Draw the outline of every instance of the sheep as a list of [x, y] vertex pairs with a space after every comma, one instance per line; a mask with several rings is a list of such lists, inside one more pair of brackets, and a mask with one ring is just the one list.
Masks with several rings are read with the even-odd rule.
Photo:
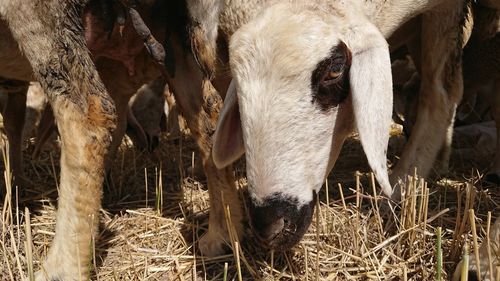
[[[231, 220], [235, 223], [237, 236], [242, 238], [243, 230], [241, 223], [243, 210], [239, 204], [239, 199], [235, 184], [233, 169], [229, 166], [220, 169], [216, 167], [212, 157], [212, 136], [215, 130], [218, 115], [223, 101], [213, 86], [210, 80], [218, 60], [212, 57], [215, 44], [208, 43], [217, 36], [217, 28], [212, 29], [209, 22], [213, 21], [212, 15], [217, 15], [218, 8], [213, 10], [201, 9], [196, 13], [190, 13], [190, 9], [198, 8], [198, 5], [220, 5], [218, 1], [157, 1], [165, 6], [165, 15], [158, 16], [168, 28], [168, 32], [156, 32], [155, 34], [167, 34], [166, 38], [158, 37], [160, 42], [165, 42], [164, 46], [167, 53], [165, 64], [167, 71], [165, 78], [170, 91], [175, 98], [175, 104], [179, 114], [183, 116], [191, 134], [198, 146], [207, 182], [210, 199], [209, 222], [209, 230], [199, 241], [199, 250], [205, 255], [214, 256], [224, 251], [224, 245], [229, 242], [226, 225], [220, 218], [225, 216], [225, 205], [228, 204], [230, 208]], [[106, 75], [102, 74], [103, 79], [106, 84]], [[211, 57], [213, 61], [206, 60]]]
[[[213, 28], [212, 24], [216, 23], [213, 18], [222, 7], [219, 1], [204, 1], [157, 1], [165, 7], [165, 13], [154, 17], [161, 19], [161, 24], [168, 26], [168, 32], [156, 32], [155, 35], [168, 34], [163, 38], [158, 36], [159, 41], [163, 43], [166, 51], [165, 66], [167, 71], [165, 78], [169, 87], [169, 91], [173, 94], [179, 114], [183, 116], [187, 126], [198, 147], [204, 172], [207, 178], [208, 191], [210, 199], [209, 222], [208, 232], [200, 238], [198, 248], [204, 255], [211, 256], [217, 255], [223, 252], [226, 244], [230, 242], [225, 221], [220, 219], [226, 215], [226, 205], [230, 209], [230, 220], [235, 224], [235, 232], [240, 239], [243, 235], [242, 218], [243, 211], [241, 207], [237, 190], [235, 186], [234, 172], [230, 165], [219, 168], [215, 165], [212, 155], [213, 137], [219, 112], [222, 107], [222, 99], [212, 84], [211, 79], [219, 65], [219, 60], [213, 57], [216, 44], [212, 42], [217, 36], [217, 27]], [[199, 9], [197, 13], [192, 10], [201, 7], [197, 5], [202, 5], [206, 8], [214, 5], [214, 9]], [[106, 76], [103, 72], [102, 78], [106, 84]], [[223, 85], [224, 79], [219, 79]], [[153, 25], [151, 30], [156, 30]]]
[[[61, 138], [61, 174], [56, 233], [51, 249], [36, 280], [55, 279], [71, 280], [88, 278], [89, 246], [96, 231], [101, 198], [104, 171], [116, 145], [125, 131], [129, 97], [143, 84], [171, 70], [171, 65], [162, 65], [172, 58], [162, 59], [163, 50], [150, 34], [136, 9], [123, 8], [131, 14], [123, 24], [113, 25], [108, 30], [107, 21], [99, 12], [100, 4], [97, 0], [88, 2], [72, 0], [61, 3], [57, 1], [0, 1], [0, 75], [10, 81], [21, 81], [18, 94], [11, 97], [23, 97], [29, 81], [36, 80], [40, 82], [51, 105]], [[167, 45], [165, 18], [166, 7], [165, 2], [149, 2], [136, 8], [145, 16], [147, 23], [154, 28], [156, 36]], [[17, 114], [22, 113], [26, 104], [25, 100], [8, 105], [9, 111]], [[33, 15], [28, 25], [21, 15]], [[107, 92], [116, 93], [114, 103]], [[122, 9], [122, 4], [118, 3], [111, 7]], [[14, 138], [11, 143], [19, 143]], [[19, 111], [12, 110], [15, 106]]]
[[[88, 264], [91, 254], [89, 246], [96, 231], [104, 171], [104, 160], [116, 122], [114, 105], [99, 77], [81, 32], [82, 28], [80, 17], [85, 1], [57, 1], [53, 0], [35, 1], [6, 1], [0, 2], [1, 31], [0, 36], [0, 76], [13, 79], [20, 75], [40, 82], [54, 111], [62, 141], [60, 190], [57, 215], [56, 234], [41, 271], [37, 273], [36, 280], [75, 280], [88, 278]], [[25, 21], [25, 15], [31, 15], [30, 21]], [[16, 44], [20, 48], [8, 48]]]
[[[143, 150], [153, 151], [159, 142], [160, 133], [166, 130], [166, 113], [164, 107], [166, 105], [163, 91], [164, 83], [163, 79], [160, 78], [142, 86], [131, 98], [128, 105], [127, 115], [126, 119], [127, 123], [127, 134], [132, 140], [136, 148]], [[43, 91], [38, 83], [32, 83], [27, 91], [26, 112], [24, 127], [17, 127], [13, 130], [22, 130], [23, 141], [32, 134], [36, 127], [36, 137], [32, 154], [32, 158], [37, 159], [46, 142], [56, 133], [56, 128], [50, 106], [46, 106], [46, 100]], [[11, 156], [11, 162], [16, 163], [21, 159], [21, 155], [15, 154]], [[15, 168], [14, 170], [14, 176], [27, 180]], [[12, 110], [12, 107], [5, 107], [5, 110]], [[19, 115], [12, 114], [14, 117], [19, 118]]]
[[[317, 0], [307, 4], [296, 1], [228, 1], [222, 9], [219, 22], [219, 37], [229, 41], [229, 64], [233, 80], [228, 88], [214, 137], [213, 158], [218, 168], [225, 168], [246, 152], [247, 174], [251, 199], [251, 221], [259, 236], [276, 249], [286, 249], [298, 242], [311, 221], [315, 195], [334, 164], [344, 140], [355, 124], [370, 165], [375, 173], [385, 195], [398, 201], [400, 194], [397, 184], [393, 189], [389, 182], [386, 164], [386, 153], [391, 113], [392, 91], [389, 54], [386, 40], [402, 23], [422, 13], [422, 36], [418, 69], [423, 73], [417, 122], [400, 160], [391, 174], [391, 183], [397, 183], [416, 168], [423, 177], [428, 174], [439, 151], [449, 141], [455, 107], [462, 95], [461, 58], [461, 24], [465, 4], [461, 1], [391, 1], [351, 2]], [[233, 209], [238, 209], [238, 203], [227, 200]]]
[[[109, 167], [110, 156], [126, 129], [123, 112], [128, 110], [128, 98], [144, 83], [162, 74], [166, 79], [179, 111], [185, 118], [188, 128], [199, 146], [211, 198], [216, 198], [211, 205], [209, 225], [211, 230], [200, 242], [199, 248], [205, 255], [215, 255], [221, 252], [225, 240], [217, 233], [225, 233], [225, 224], [220, 223], [224, 214], [222, 193], [227, 203], [238, 202], [238, 195], [234, 185], [234, 176], [231, 167], [217, 169], [211, 155], [212, 139], [218, 114], [223, 102], [210, 82], [208, 73], [198, 66], [198, 61], [202, 56], [195, 54], [198, 50], [191, 47], [190, 31], [195, 24], [189, 16], [185, 1], [151, 1], [140, 11], [154, 35], [163, 45], [166, 51], [165, 60], [152, 60], [144, 48], [142, 39], [127, 34], [131, 31], [130, 23], [115, 25], [110, 31], [106, 22], [99, 13], [97, 0], [91, 0], [87, 6], [84, 0], [77, 6], [69, 5], [77, 2], [68, 2], [60, 7], [53, 2], [11, 3], [7, 6], [12, 17], [19, 16], [15, 11], [21, 11], [25, 14], [35, 13], [36, 17], [32, 21], [37, 28], [48, 27], [40, 32], [22, 28], [18, 19], [12, 19], [17, 24], [12, 27], [10, 18], [0, 25], [0, 77], [25, 81], [39, 80], [47, 94], [62, 139], [62, 168], [61, 189], [55, 238], [52, 249], [42, 267], [48, 278], [57, 278], [68, 280], [74, 278], [88, 279], [88, 270], [84, 265], [88, 264], [89, 254], [82, 245], [90, 245], [91, 233], [96, 233], [97, 211], [100, 205], [101, 186], [105, 167]], [[87, 98], [85, 89], [90, 89], [107, 102], [93, 103], [92, 112], [71, 110], [81, 114], [67, 122], [67, 106], [62, 106], [54, 92], [63, 89], [47, 82], [43, 78], [52, 79], [44, 65], [50, 57], [44, 52], [42, 60], [36, 54], [38, 41], [30, 41], [28, 34], [42, 34], [37, 39], [63, 50], [55, 48], [53, 54], [56, 58], [58, 53], [66, 54], [67, 40], [77, 40], [81, 48], [70, 48], [69, 58], [77, 67], [84, 37], [89, 50], [85, 49], [85, 71], [90, 71], [91, 76], [79, 77], [80, 72], [71, 74], [66, 81], [96, 81], [99, 91], [92, 90], [87, 84], [78, 84], [70, 89], [76, 89], [70, 101], [83, 108], [88, 105], [87, 99], [77, 99], [79, 91]], [[52, 33], [61, 29], [54, 28], [53, 22], [61, 23], [68, 13], [66, 9], [77, 7], [68, 20], [77, 31], [72, 37], [62, 39]], [[232, 219], [238, 226], [238, 236], [242, 234], [241, 222], [242, 208], [231, 208]], [[50, 14], [59, 16], [51, 22], [51, 17], [41, 18], [36, 12], [38, 7], [43, 7]], [[91, 204], [85, 201], [80, 204], [74, 204], [74, 198], [92, 200]], [[94, 105], [107, 105], [99, 108], [103, 113], [98, 112]], [[11, 31], [24, 35], [12, 37]], [[95, 95], [88, 95], [92, 102], [96, 101]], [[20, 52], [17, 46], [19, 41], [24, 52]], [[67, 236], [78, 232], [78, 240], [73, 236]], [[82, 22], [76, 15], [84, 14]], [[110, 95], [116, 98], [113, 106]], [[87, 184], [85, 191], [79, 187]], [[91, 151], [86, 143], [92, 143]], [[79, 165], [74, 161], [86, 161]], [[68, 219], [77, 224], [68, 224]], [[62, 262], [61, 257], [70, 257]], [[46, 7], [56, 7], [53, 11]], [[52, 61], [51, 67], [58, 65]], [[87, 155], [92, 155], [92, 163]], [[32, 69], [30, 63], [36, 63]], [[81, 39], [82, 26], [84, 35]], [[85, 134], [79, 142], [81, 134]]]

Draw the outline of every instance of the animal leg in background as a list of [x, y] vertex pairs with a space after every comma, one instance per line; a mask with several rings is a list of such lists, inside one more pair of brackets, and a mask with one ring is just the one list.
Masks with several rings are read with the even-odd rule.
[[117, 122], [116, 128], [113, 132], [112, 141], [109, 150], [108, 156], [106, 159], [106, 170], [109, 172], [113, 161], [126, 131], [127, 125], [127, 118], [128, 104], [130, 97], [134, 94], [135, 90], [133, 87], [129, 87], [126, 79], [131, 79], [127, 73], [126, 68], [122, 67], [120, 63], [106, 58], [102, 58], [96, 63], [103, 81], [110, 95], [113, 99], [116, 108]]
[[29, 86], [29, 82], [19, 81], [9, 81], [18, 85], [15, 88], [7, 94], [7, 98], [6, 103], [2, 109], [2, 114], [4, 121], [4, 126], [7, 137], [9, 141], [9, 151], [10, 167], [13, 172], [15, 185], [25, 187], [28, 183], [23, 176], [22, 154], [23, 138], [23, 128], [25, 121], [27, 91]]
[[[463, 91], [461, 65], [461, 32], [460, 23], [462, 19], [462, 4], [458, 5], [454, 2], [443, 4], [434, 10], [423, 14], [422, 29], [421, 67], [422, 71], [417, 118], [408, 143], [405, 147], [401, 159], [397, 164], [391, 176], [392, 184], [400, 179], [404, 179], [407, 174], [413, 174], [413, 168], [417, 168], [418, 174], [425, 177], [429, 174], [440, 149], [451, 141], [451, 133], [456, 107], [462, 96]], [[443, 158], [449, 157], [449, 152], [444, 152]], [[443, 54], [436, 58], [436, 53]], [[458, 10], [453, 12], [453, 8]]]
[[200, 251], [205, 255], [217, 255], [224, 252], [224, 243], [229, 244], [230, 240], [225, 218], [225, 206], [230, 206], [231, 220], [234, 225], [237, 236], [241, 239], [243, 234], [242, 221], [242, 207], [234, 181], [232, 165], [222, 169], [217, 169], [212, 158], [212, 136], [214, 132], [219, 111], [222, 105], [221, 99], [209, 81], [204, 76], [191, 53], [187, 55], [180, 45], [177, 40], [172, 40], [176, 61], [176, 71], [174, 76], [169, 79], [168, 84], [174, 96], [180, 112], [185, 118], [190, 131], [200, 150], [204, 169], [207, 178], [210, 200], [209, 223], [208, 231], [200, 240]]

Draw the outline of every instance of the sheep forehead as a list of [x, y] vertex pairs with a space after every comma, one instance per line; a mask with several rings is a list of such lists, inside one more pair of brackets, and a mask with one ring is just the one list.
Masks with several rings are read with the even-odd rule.
[[[325, 11], [318, 10], [317, 6], [304, 4], [300, 5], [287, 5], [280, 3], [269, 8], [258, 18], [242, 28], [234, 34], [230, 46], [232, 75], [238, 82], [242, 91], [238, 93], [239, 96], [248, 94], [255, 95], [255, 93], [243, 89], [259, 88], [265, 92], [275, 92], [276, 88], [294, 88], [309, 83], [312, 72], [320, 61], [327, 57], [332, 47], [338, 44], [349, 25], [341, 21], [346, 19], [346, 15], [337, 11], [338, 17], [325, 15]], [[261, 89], [272, 85], [274, 89]], [[262, 85], [249, 85], [258, 83]]]
[[[275, 131], [288, 132], [296, 130], [301, 127], [304, 134], [316, 127], [316, 123], [311, 125], [312, 121], [330, 114], [321, 113], [312, 101], [311, 77], [319, 62], [326, 58], [330, 53], [332, 47], [337, 45], [346, 26], [334, 17], [326, 17], [323, 12], [318, 12], [315, 6], [307, 5], [297, 6], [279, 4], [271, 7], [257, 19], [242, 28], [234, 34], [230, 44], [231, 69], [236, 83], [242, 121], [247, 129], [257, 129], [262, 133]], [[325, 127], [315, 131], [324, 131]], [[308, 124], [302, 127], [301, 122]]]

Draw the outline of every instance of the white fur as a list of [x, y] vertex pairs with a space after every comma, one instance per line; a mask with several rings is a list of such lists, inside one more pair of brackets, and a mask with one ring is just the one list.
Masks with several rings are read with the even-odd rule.
[[[387, 44], [382, 36], [374, 26], [370, 25], [360, 26], [351, 33], [350, 48], [356, 51], [352, 53], [352, 61], [350, 77], [350, 84], [353, 101], [353, 105], [356, 124], [364, 150], [370, 165], [384, 192], [388, 196], [392, 196], [392, 191], [387, 174], [386, 154], [389, 137], [389, 127], [391, 122], [393, 101], [391, 67]], [[374, 76], [371, 81], [370, 76]]]
[[[305, 204], [312, 200], [313, 192], [319, 190], [329, 170], [329, 163], [336, 161], [330, 158], [331, 153], [335, 158], [340, 147], [332, 147], [332, 143], [341, 145], [347, 132], [346, 128], [352, 127], [352, 114], [360, 111], [381, 116], [364, 116], [380, 121], [379, 125], [358, 120], [357, 125], [363, 132], [361, 136], [365, 150], [372, 150], [376, 152], [369, 160], [377, 174], [386, 194], [390, 195], [385, 159], [392, 102], [390, 65], [387, 47], [382, 35], [361, 14], [357, 13], [354, 5], [339, 5], [334, 8], [327, 4], [293, 2], [276, 4], [270, 7], [257, 19], [244, 26], [233, 35], [230, 45], [231, 71], [236, 84], [247, 162], [247, 171], [250, 193], [257, 202], [277, 192], [298, 199], [299, 203]], [[369, 98], [370, 104], [360, 102], [361, 96], [350, 97], [355, 105], [348, 101], [335, 108], [325, 112], [312, 102], [311, 76], [318, 63], [329, 55], [331, 49], [342, 41], [353, 51], [353, 64], [363, 63], [388, 64], [387, 69], [379, 69], [369, 74], [382, 81], [381, 88], [363, 85], [363, 81], [355, 81], [353, 90], [368, 96], [372, 93], [377, 96], [379, 90], [388, 92], [377, 101], [377, 97]], [[386, 48], [381, 57], [371, 57], [372, 49]], [[365, 52], [373, 60], [369, 61], [362, 57]], [[381, 106], [388, 109], [375, 112]], [[365, 72], [356, 65], [357, 71]], [[366, 138], [374, 138], [375, 143]], [[369, 130], [371, 124], [375, 129]]]

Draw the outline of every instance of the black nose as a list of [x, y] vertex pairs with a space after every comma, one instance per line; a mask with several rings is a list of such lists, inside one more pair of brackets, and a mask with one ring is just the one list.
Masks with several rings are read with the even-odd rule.
[[307, 230], [311, 222], [315, 204], [315, 199], [306, 204], [299, 204], [298, 200], [276, 194], [267, 198], [262, 203], [257, 204], [252, 201], [250, 209], [251, 221], [255, 232], [260, 239], [264, 241], [267, 245], [276, 250], [286, 250], [298, 243]]

